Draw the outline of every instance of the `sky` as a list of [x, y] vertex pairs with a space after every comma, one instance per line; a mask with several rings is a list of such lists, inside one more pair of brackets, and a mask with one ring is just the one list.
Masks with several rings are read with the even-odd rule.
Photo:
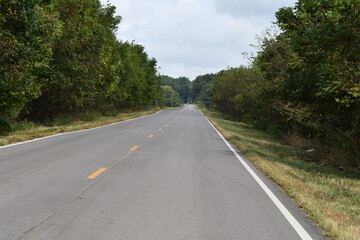
[[275, 20], [275, 11], [284, 6], [294, 6], [296, 0], [150, 0], [110, 0], [109, 2], [117, 7], [117, 12], [122, 18], [117, 34], [118, 39], [125, 41], [133, 41], [144, 46], [149, 56], [157, 60], [160, 74], [175, 77], [185, 76], [193, 80], [198, 76], [209, 73], [215, 73], [221, 70], [248, 64], [248, 60], [241, 53], [256, 53], [257, 49], [249, 45], [257, 43], [256, 35], [261, 35], [264, 30], [272, 25]]

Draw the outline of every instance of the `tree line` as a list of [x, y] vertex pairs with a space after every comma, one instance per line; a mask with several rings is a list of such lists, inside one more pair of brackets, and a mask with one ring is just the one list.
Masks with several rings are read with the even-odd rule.
[[206, 75], [197, 76], [195, 80], [191, 81], [188, 77], [181, 77], [175, 78], [165, 75], [161, 75], [161, 83], [162, 87], [165, 91], [165, 106], [179, 106], [184, 103], [195, 103], [204, 107], [211, 108], [213, 103], [212, 98], [213, 87], [215, 76], [215, 74], [204, 74]]
[[23, 119], [34, 121], [50, 121], [61, 116], [76, 116], [84, 112], [97, 112], [103, 114], [107, 114], [124, 109], [138, 109], [155, 105], [156, 101], [163, 98], [156, 66], [157, 62], [146, 53], [144, 47], [134, 42], [123, 42], [117, 39], [115, 34], [121, 20], [121, 16], [115, 16], [115, 7], [109, 4], [103, 6], [99, 0], [1, 0], [0, 6], [0, 131], [6, 131], [11, 130], [11, 123]]
[[182, 77], [174, 78], [166, 75], [162, 75], [161, 78], [161, 83], [165, 98], [162, 101], [162, 105], [164, 105], [168, 107], [177, 107], [185, 103], [190, 102], [191, 102], [190, 91], [191, 87], [191, 83], [190, 79], [186, 77]]
[[[219, 72], [209, 81], [201, 84], [202, 90], [210, 101], [202, 100], [206, 105], [236, 119], [250, 120], [256, 126], [264, 130], [294, 134], [322, 143], [338, 162], [330, 163], [337, 165], [345, 165], [356, 168], [360, 166], [360, 11], [360, 2], [355, 0], [340, 1], [328, 0], [299, 0], [294, 7], [287, 7], [279, 9], [276, 13], [276, 26], [281, 30], [275, 34], [269, 30], [261, 39], [259, 52], [250, 65], [227, 69]], [[340, 159], [346, 155], [350, 157], [346, 159]], [[193, 84], [193, 92], [196, 84], [197, 79]]]

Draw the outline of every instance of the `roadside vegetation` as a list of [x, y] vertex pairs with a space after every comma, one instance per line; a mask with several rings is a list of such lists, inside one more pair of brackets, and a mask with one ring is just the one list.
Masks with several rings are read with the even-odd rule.
[[159, 108], [157, 109], [140, 111], [128, 112], [124, 112], [116, 114], [112, 116], [104, 116], [97, 113], [90, 114], [88, 113], [81, 115], [79, 118], [75, 119], [71, 117], [67, 118], [59, 118], [55, 120], [50, 123], [44, 124], [29, 122], [17, 122], [15, 126], [14, 125], [15, 130], [4, 135], [0, 136], [0, 146], [34, 139], [56, 134], [60, 133], [80, 130], [87, 129], [110, 124], [127, 120], [139, 117], [157, 112]]
[[284, 191], [294, 199], [300, 207], [304, 208], [305, 212], [320, 226], [331, 239], [352, 240], [360, 239], [360, 173], [349, 173], [330, 166], [319, 165], [311, 160], [316, 157], [313, 152], [307, 152], [308, 144], [304, 139], [300, 138], [280, 139], [264, 131], [256, 129], [252, 124], [227, 119], [221, 114], [217, 112], [204, 111], [205, 114], [220, 132], [243, 153], [261, 170], [278, 184], [279, 184]]
[[196, 103], [209, 109], [214, 109], [233, 119], [252, 123], [256, 128], [269, 132], [280, 137], [285, 136], [292, 139], [303, 139], [314, 153], [314, 158], [306, 159], [319, 165], [337, 167], [349, 172], [360, 172], [360, 11], [360, 2], [355, 0], [344, 1], [312, 0], [299, 0], [294, 7], [281, 8], [276, 14], [277, 21], [273, 29], [268, 30], [259, 38], [258, 51], [257, 55], [251, 59], [251, 65], [227, 69], [214, 74], [197, 77], [192, 84], [192, 98]]
[[[54, 133], [104, 124], [121, 119], [129, 112], [141, 111], [133, 116], [141, 115], [143, 110], [161, 107], [180, 107], [186, 100], [187, 88], [182, 89], [182, 81], [163, 84], [157, 70], [157, 61], [146, 53], [144, 47], [134, 42], [124, 42], [116, 38], [116, 33], [122, 17], [115, 15], [115, 7], [109, 3], [103, 5], [100, 0], [42, 0], [18, 1], [2, 0], [0, 4], [0, 130], [1, 144], [25, 140]], [[189, 87], [190, 80], [184, 77], [185, 83]]]
[[93, 114], [107, 116], [123, 111], [141, 110], [155, 107], [157, 102], [161, 103], [164, 96], [161, 88], [155, 59], [149, 57], [145, 51], [144, 47], [134, 42], [124, 42], [116, 38], [115, 34], [122, 17], [115, 15], [115, 7], [110, 4], [102, 5], [100, 0], [35, 0], [23, 1], [1, 0], [0, 6], [0, 134], [5, 134], [17, 130], [19, 124], [30, 122], [36, 125], [46, 125], [59, 119], [78, 119], [85, 115]]

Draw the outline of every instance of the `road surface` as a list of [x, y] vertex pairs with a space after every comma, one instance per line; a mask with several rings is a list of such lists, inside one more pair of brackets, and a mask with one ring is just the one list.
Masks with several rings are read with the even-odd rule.
[[[0, 239], [7, 240], [16, 239], [56, 240], [72, 239], [169, 240], [230, 240], [271, 239], [275, 240], [310, 239], [324, 239], [317, 228], [283, 192], [257, 170], [245, 159], [245, 163], [254, 171], [255, 177], [248, 171], [205, 118], [190, 105], [179, 111], [164, 111], [137, 119], [94, 129], [55, 136], [27, 143], [0, 148]], [[273, 197], [259, 185], [259, 180], [265, 184]], [[274, 197], [280, 201], [280, 207], [274, 203]]]

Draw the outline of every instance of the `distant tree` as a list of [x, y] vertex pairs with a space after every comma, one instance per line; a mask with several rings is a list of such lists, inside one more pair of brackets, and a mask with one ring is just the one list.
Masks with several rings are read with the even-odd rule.
[[172, 87], [175, 91], [179, 93], [180, 96], [183, 103], [188, 102], [189, 98], [191, 98], [190, 94], [191, 84], [191, 80], [185, 77], [174, 78], [164, 75], [162, 76], [161, 77], [161, 83], [163, 86], [167, 85]]
[[195, 103], [203, 104], [204, 106], [208, 108], [212, 106], [212, 95], [213, 91], [214, 79], [215, 75], [213, 74], [208, 74], [200, 76], [199, 76], [192, 82], [191, 97]]

